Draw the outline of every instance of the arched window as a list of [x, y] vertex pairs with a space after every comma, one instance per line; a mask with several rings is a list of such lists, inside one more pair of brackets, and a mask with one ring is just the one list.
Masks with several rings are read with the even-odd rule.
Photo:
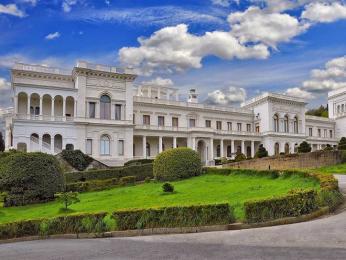
[[229, 144], [227, 147], [227, 157], [231, 157], [232, 155], [232, 149], [230, 148], [232, 148]]
[[299, 127], [298, 123], [298, 119], [297, 115], [294, 119], [294, 133], [298, 133], [298, 125]]
[[343, 104], [342, 103], [341, 110], [342, 113], [345, 112], [345, 105]]
[[110, 155], [110, 140], [109, 136], [105, 135], [103, 135], [102, 137], [101, 135], [100, 146], [100, 154], [103, 155]]
[[103, 119], [111, 119], [111, 100], [109, 96], [107, 95], [102, 95], [100, 99], [100, 118]]
[[289, 131], [289, 119], [288, 115], [285, 115], [284, 120], [284, 130], [287, 134]]
[[217, 154], [216, 157], [220, 157], [221, 155], [221, 146], [219, 145], [218, 144], [216, 150]]
[[290, 152], [290, 147], [288, 143], [286, 143], [285, 146], [285, 154], [289, 154]]
[[279, 155], [280, 151], [280, 144], [279, 143], [275, 143], [275, 152], [274, 150], [275, 154], [275, 155]]
[[276, 113], [273, 118], [274, 124], [274, 130], [275, 132], [279, 132], [279, 117]]

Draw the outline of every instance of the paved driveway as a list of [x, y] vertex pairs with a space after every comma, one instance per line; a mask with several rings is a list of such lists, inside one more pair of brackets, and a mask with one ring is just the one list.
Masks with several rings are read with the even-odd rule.
[[[281, 259], [346, 259], [346, 210], [341, 213], [308, 222], [288, 225], [247, 230], [214, 232], [204, 233], [123, 238], [116, 238], [81, 240], [44, 240], [0, 245], [0, 259], [31, 259], [35, 260], [46, 259], [69, 259], [73, 260], [84, 259]], [[337, 176], [342, 189], [346, 193], [346, 176]]]

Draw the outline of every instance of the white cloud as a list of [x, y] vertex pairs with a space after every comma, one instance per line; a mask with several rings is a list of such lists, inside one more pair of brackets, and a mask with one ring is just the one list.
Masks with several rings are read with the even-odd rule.
[[0, 77], [0, 108], [4, 108], [10, 106], [12, 101], [11, 102], [12, 92], [11, 85], [9, 81], [8, 81], [4, 78]]
[[96, 23], [101, 22], [101, 23], [108, 22], [137, 25], [142, 26], [163, 26], [176, 25], [180, 23], [213, 24], [224, 24], [224, 20], [220, 18], [220, 12], [213, 12], [213, 10], [206, 11], [204, 10], [190, 10], [175, 6], [152, 6], [154, 7], [140, 8], [126, 8], [86, 9], [75, 13], [68, 16], [68, 19], [79, 20], [83, 20]]
[[111, 4], [110, 0], [105, 0], [105, 4], [109, 6]]
[[155, 77], [157, 78], [147, 81], [143, 81], [142, 84], [147, 85], [164, 86], [173, 86], [174, 84], [172, 80], [167, 78]]
[[53, 32], [55, 33], [51, 33], [45, 36], [45, 39], [48, 40], [52, 40], [60, 37], [61, 36], [59, 32]]
[[150, 74], [155, 70], [168, 72], [177, 71], [182, 71], [191, 68], [202, 68], [201, 60], [205, 57], [211, 55], [230, 60], [235, 58], [242, 59], [254, 58], [263, 59], [269, 57], [269, 52], [267, 47], [261, 44], [250, 46], [241, 45], [238, 40], [229, 33], [220, 31], [208, 32], [201, 36], [192, 35], [188, 31], [188, 25], [181, 24], [176, 26], [166, 27], [155, 32], [148, 38], [139, 38], [140, 47], [125, 47], [120, 49], [119, 54], [119, 58], [122, 63], [136, 67], [141, 69], [144, 74]]
[[63, 11], [67, 13], [71, 11], [72, 10], [72, 6], [77, 4], [77, 0], [64, 0], [62, 4]]
[[305, 95], [309, 96], [310, 93], [312, 98], [314, 94], [324, 94], [330, 91], [341, 88], [346, 87], [346, 56], [333, 59], [326, 63], [324, 69], [316, 69], [311, 71], [311, 77], [307, 80], [302, 83], [301, 87], [297, 88], [288, 89], [286, 93], [296, 93], [301, 96]]
[[26, 16], [26, 15], [23, 11], [19, 10], [16, 4], [8, 4], [6, 5], [0, 4], [0, 14], [6, 14], [16, 16], [21, 18]]
[[300, 97], [306, 99], [312, 99], [316, 97], [313, 94], [298, 87], [293, 87], [295, 88], [288, 88], [285, 93], [286, 94], [290, 96]]
[[236, 105], [241, 103], [245, 101], [246, 97], [246, 92], [244, 88], [240, 88], [232, 86], [229, 87], [225, 89], [216, 90], [209, 93], [207, 98], [205, 102], [209, 104], [218, 105]]
[[223, 6], [221, 7], [226, 7], [230, 6], [230, 0], [211, 0], [214, 5]]
[[336, 21], [342, 19], [346, 19], [346, 6], [340, 3], [336, 2], [335, 2], [331, 4], [322, 3], [316, 2], [318, 3], [312, 3], [306, 6], [306, 8], [302, 13], [301, 17], [305, 19], [307, 19], [313, 22], [321, 22], [328, 23]]
[[21, 0], [22, 3], [27, 3], [33, 5], [31, 6], [36, 6], [38, 2], [38, 0]]
[[239, 38], [241, 43], [252, 42], [260, 42], [275, 48], [278, 43], [283, 42], [288, 42], [294, 37], [304, 32], [310, 26], [307, 24], [300, 24], [296, 18], [287, 14], [276, 13], [272, 13], [254, 6], [249, 8], [244, 12], [236, 12], [229, 15], [228, 20], [232, 29], [231, 34], [238, 38]]

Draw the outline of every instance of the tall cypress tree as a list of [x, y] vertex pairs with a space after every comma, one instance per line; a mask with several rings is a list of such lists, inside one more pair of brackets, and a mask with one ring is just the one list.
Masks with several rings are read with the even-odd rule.
[[2, 134], [2, 132], [0, 132], [0, 152], [3, 152], [5, 149], [5, 145], [4, 140]]

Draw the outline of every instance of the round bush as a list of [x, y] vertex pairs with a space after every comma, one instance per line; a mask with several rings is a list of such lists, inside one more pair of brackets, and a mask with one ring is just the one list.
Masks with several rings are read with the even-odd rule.
[[54, 194], [63, 190], [64, 184], [64, 178], [59, 163], [55, 157], [51, 155], [40, 153], [14, 153], [2, 159], [0, 165], [0, 190], [5, 191], [7, 194], [4, 202], [4, 206], [17, 206], [48, 201], [54, 199]]
[[197, 152], [189, 148], [182, 147], [180, 148], [170, 149], [163, 152], [158, 155], [155, 159], [153, 165], [153, 172], [156, 179], [163, 181], [168, 181], [182, 179], [200, 175], [201, 173], [202, 166], [200, 157]]
[[248, 158], [242, 153], [238, 153], [240, 154], [237, 154], [235, 158], [235, 162], [238, 162], [246, 160]]

